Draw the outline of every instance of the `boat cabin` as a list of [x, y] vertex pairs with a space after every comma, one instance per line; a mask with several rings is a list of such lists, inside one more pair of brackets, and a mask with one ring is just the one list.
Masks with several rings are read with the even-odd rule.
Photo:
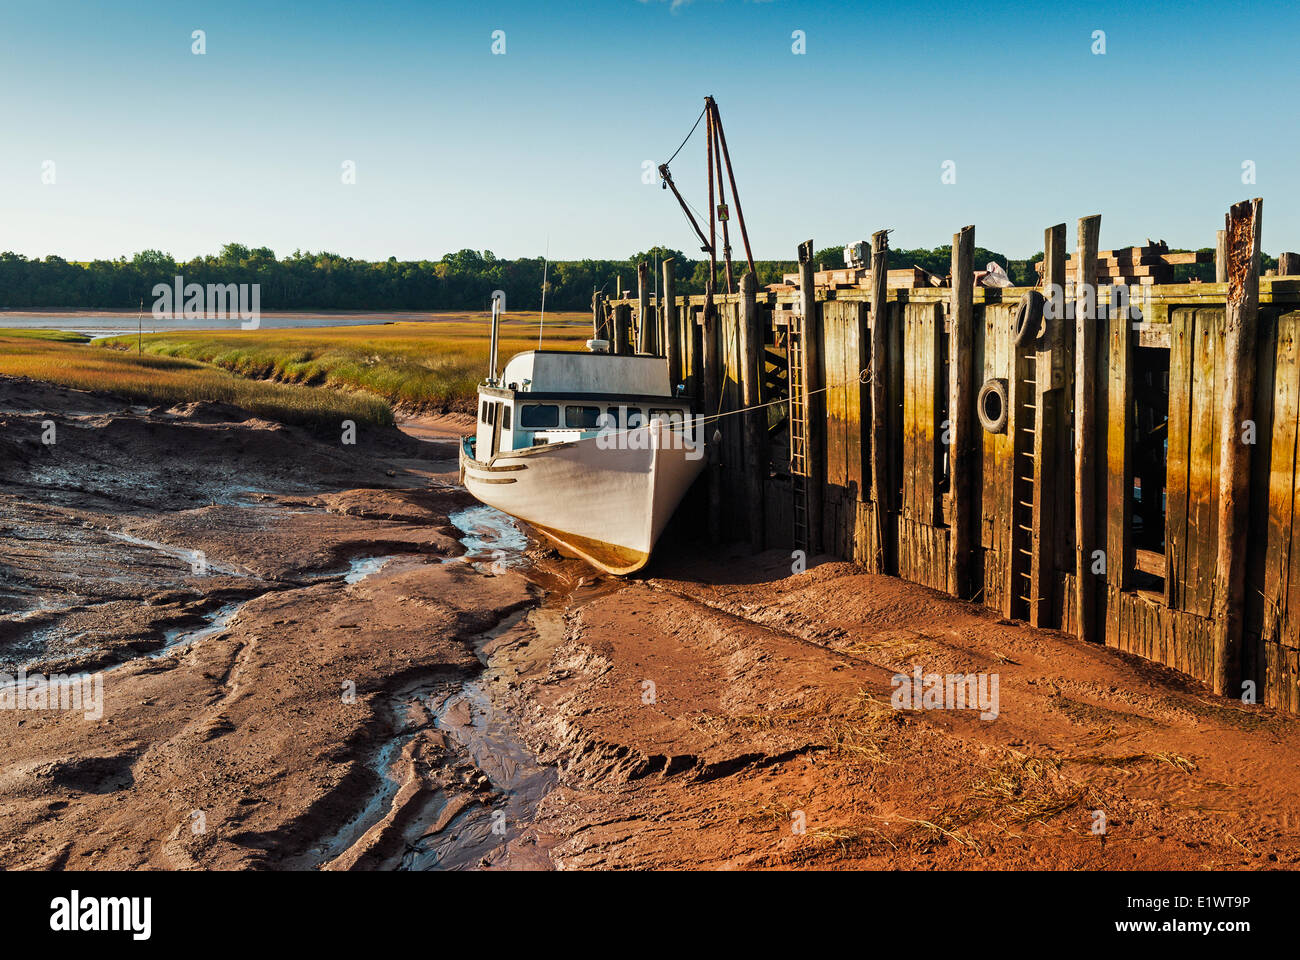
[[481, 461], [501, 452], [524, 449], [538, 445], [593, 438], [604, 429], [629, 430], [657, 419], [683, 424], [690, 415], [690, 398], [675, 395], [668, 381], [667, 364], [662, 357], [633, 356], [544, 350], [516, 354], [506, 365], [498, 383], [480, 385], [475, 448]]

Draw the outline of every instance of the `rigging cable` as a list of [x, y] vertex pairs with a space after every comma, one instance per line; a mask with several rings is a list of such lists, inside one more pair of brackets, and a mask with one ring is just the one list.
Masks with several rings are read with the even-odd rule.
[[707, 103], [700, 115], [695, 122], [691, 129], [677, 149], [663, 166], [669, 166], [692, 136], [697, 128], [699, 123], [703, 118], [708, 109]]

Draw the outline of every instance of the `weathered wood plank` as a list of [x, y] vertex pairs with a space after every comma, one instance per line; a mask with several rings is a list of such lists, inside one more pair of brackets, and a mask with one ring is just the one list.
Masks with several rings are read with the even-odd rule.
[[[722, 380], [718, 310], [714, 300], [714, 281], [712, 275], [706, 282], [705, 305], [703, 311], [702, 351], [703, 361], [703, 413], [714, 417], [720, 408]], [[722, 507], [721, 450], [714, 437], [718, 435], [713, 423], [708, 423], [705, 428], [708, 447], [708, 526], [710, 542], [716, 544], [722, 541]]]
[[1062, 395], [1065, 383], [1064, 306], [1066, 224], [1062, 223], [1044, 230], [1045, 258], [1043, 276], [1047, 284], [1045, 312], [1046, 332], [1038, 344], [1035, 358], [1036, 388], [1035, 394], [1034, 485], [1030, 579], [1032, 595], [1029, 611], [1030, 624], [1041, 627], [1056, 626], [1061, 622], [1055, 599], [1059, 529], [1063, 515], [1072, 506], [1064, 499], [1060, 455], [1065, 445], [1061, 443]]
[[1095, 319], [1095, 279], [1100, 215], [1079, 219], [1076, 287], [1075, 442], [1075, 473], [1076, 607], [1077, 635], [1088, 642], [1097, 640], [1097, 586], [1093, 568], [1093, 553], [1096, 548], [1095, 520], [1096, 514], [1096, 488], [1095, 471], [1097, 436], [1096, 410], [1097, 374], [1097, 343]]
[[885, 531], [885, 514], [894, 508], [890, 479], [889, 382], [883, 374], [889, 367], [889, 304], [887, 296], [888, 232], [881, 230], [872, 235], [871, 344], [870, 353], [871, 383], [871, 466], [870, 475], [872, 498], [877, 506], [874, 516], [877, 525], [876, 542], [881, 554], [876, 568], [883, 572], [895, 569], [888, 536]]
[[[743, 414], [747, 520], [751, 549], [757, 553], [765, 548], [765, 491], [770, 462], [766, 424], [766, 410], [758, 407], [761, 402], [762, 357], [764, 350], [760, 314], [756, 300], [756, 280], [752, 273], [746, 273], [740, 280], [741, 303], [739, 324], [742, 386], [742, 402], [748, 412]], [[666, 271], [665, 282], [667, 288], [668, 275]]]
[[1191, 418], [1188, 449], [1188, 555], [1183, 609], [1202, 617], [1211, 617], [1217, 549], [1217, 462], [1219, 454], [1220, 404], [1218, 399], [1223, 377], [1222, 333], [1223, 329], [1223, 310], [1203, 308], [1194, 312], [1194, 348], [1191, 393]]
[[668, 367], [670, 387], [675, 393], [683, 378], [684, 361], [682, 347], [681, 327], [678, 313], [675, 289], [675, 258], [667, 258], [661, 263], [664, 291], [661, 325]]
[[1217, 559], [1214, 610], [1214, 667], [1211, 686], [1218, 695], [1239, 695], [1240, 649], [1244, 607], [1246, 540], [1248, 527], [1250, 446], [1243, 442], [1243, 426], [1253, 417], [1262, 201], [1258, 199], [1234, 204], [1225, 222], [1228, 233], [1228, 285], [1224, 347], [1225, 369], [1222, 420], [1219, 438], [1220, 450]]
[[629, 333], [631, 326], [631, 306], [625, 303], [615, 304], [613, 311], [614, 343], [614, 353], [625, 356], [631, 352]]
[[[1109, 345], [1108, 422], [1106, 434], [1108, 473], [1107, 498], [1107, 584], [1113, 595], [1128, 587], [1128, 575], [1133, 566], [1132, 515], [1132, 444], [1131, 411], [1133, 400], [1132, 336], [1126, 311], [1112, 308], [1109, 323]], [[1108, 642], [1118, 639], [1108, 637]]]
[[636, 353], [648, 354], [654, 351], [651, 341], [652, 333], [649, 308], [650, 297], [649, 280], [649, 265], [645, 260], [637, 263], [638, 305], [636, 317]]
[[977, 388], [974, 381], [975, 331], [973, 308], [974, 225], [965, 227], [952, 237], [952, 285], [950, 303], [951, 324], [949, 356], [949, 413], [951, 436], [950, 463], [952, 516], [948, 584], [948, 591], [957, 597], [970, 598], [974, 595], [971, 574], [975, 545], [979, 543], [974, 521], [978, 518], [974, 502], [974, 480], [978, 422], [975, 415], [974, 405]]
[[1288, 317], [1285, 362], [1283, 356], [1283, 334], [1279, 325], [1277, 375], [1279, 387], [1284, 376], [1287, 384], [1284, 411], [1280, 392], [1274, 415], [1273, 449], [1279, 454], [1275, 468], [1270, 474], [1270, 505], [1277, 491], [1277, 513], [1270, 509], [1270, 521], [1274, 517], [1287, 524], [1279, 530], [1278, 547], [1286, 551], [1279, 557], [1278, 584], [1279, 620], [1273, 639], [1290, 648], [1300, 648], [1300, 524], [1296, 523], [1300, 497], [1300, 344], [1300, 313], [1290, 313]]
[[1170, 311], [1170, 365], [1166, 489], [1166, 550], [1168, 573], [1165, 589], [1166, 603], [1174, 609], [1185, 609], [1185, 596], [1189, 562], [1189, 452], [1194, 344], [1194, 311], [1184, 308]]
[[[826, 475], [825, 439], [826, 435], [825, 401], [821, 391], [824, 381], [824, 368], [822, 360], [823, 328], [819, 304], [816, 299], [811, 259], [805, 259], [800, 265], [800, 308], [803, 318], [803, 378], [805, 408], [808, 419], [807, 452], [810, 481], [808, 485], [808, 532], [810, 554], [821, 551], [823, 489]], [[811, 257], [811, 240], [804, 246]]]

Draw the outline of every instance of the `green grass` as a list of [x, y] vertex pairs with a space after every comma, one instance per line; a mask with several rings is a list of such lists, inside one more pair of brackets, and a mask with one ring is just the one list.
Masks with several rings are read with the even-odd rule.
[[[350, 327], [192, 331], [145, 334], [142, 345], [146, 355], [199, 361], [214, 365], [245, 379], [369, 392], [409, 411], [466, 411], [475, 409], [477, 385], [486, 372], [489, 344], [489, 322], [487, 314], [440, 314], [431, 322], [408, 322]], [[548, 313], [544, 346], [548, 349], [580, 349], [591, 333], [590, 316], [576, 313]], [[503, 322], [499, 350], [501, 367], [514, 353], [537, 348], [537, 314], [521, 314]], [[110, 351], [136, 350], [136, 335], [95, 340], [94, 346]]]
[[91, 338], [83, 334], [68, 331], [20, 328], [0, 328], [0, 337], [9, 338], [25, 338], [59, 342], [78, 343], [84, 343], [89, 342]]
[[195, 401], [214, 401], [234, 404], [259, 417], [326, 430], [337, 430], [341, 421], [347, 419], [369, 424], [392, 425], [394, 413], [385, 398], [358, 391], [324, 390], [300, 385], [250, 380], [195, 360], [97, 349], [46, 337], [31, 337], [26, 330], [15, 336], [0, 330], [0, 374], [31, 378], [74, 388], [113, 394], [130, 402], [166, 406]]

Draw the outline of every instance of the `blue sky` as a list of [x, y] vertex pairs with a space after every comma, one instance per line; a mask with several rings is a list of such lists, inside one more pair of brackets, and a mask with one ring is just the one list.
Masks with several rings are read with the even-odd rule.
[[[500, 256], [623, 257], [658, 243], [691, 251], [691, 234], [669, 193], [642, 182], [642, 162], [667, 160], [711, 93], [718, 100], [757, 257], [790, 259], [801, 239], [828, 247], [892, 227], [895, 247], [942, 245], [964, 224], [975, 223], [977, 244], [1021, 257], [1040, 249], [1045, 226], [1101, 212], [1103, 248], [1162, 238], [1177, 246], [1210, 246], [1230, 202], [1262, 195], [1265, 250], [1300, 249], [1300, 130], [1294, 96], [1300, 5], [1276, 3], [1092, 3], [1078, 8], [986, 3], [826, 3], [740, 0], [450, 3], [77, 3], [4, 1], [0, 6], [0, 250], [89, 260], [159, 247], [182, 259], [237, 241], [287, 253], [298, 247], [368, 258], [430, 259], [463, 247], [492, 250]], [[699, 133], [673, 164], [675, 178], [696, 207], [704, 208], [704, 141]], [[195, 29], [206, 31], [206, 54], [190, 52]], [[506, 54], [491, 53], [494, 30], [505, 30]], [[1106, 54], [1092, 53], [1094, 30], [1105, 30]], [[343, 162], [355, 162], [356, 184], [341, 183]], [[806, 54], [791, 52], [796, 29], [806, 36]], [[942, 164], [955, 164], [956, 183], [941, 183]], [[1255, 164], [1256, 184], [1241, 183], [1245, 161]], [[54, 184], [41, 183], [45, 161], [54, 161]]]

